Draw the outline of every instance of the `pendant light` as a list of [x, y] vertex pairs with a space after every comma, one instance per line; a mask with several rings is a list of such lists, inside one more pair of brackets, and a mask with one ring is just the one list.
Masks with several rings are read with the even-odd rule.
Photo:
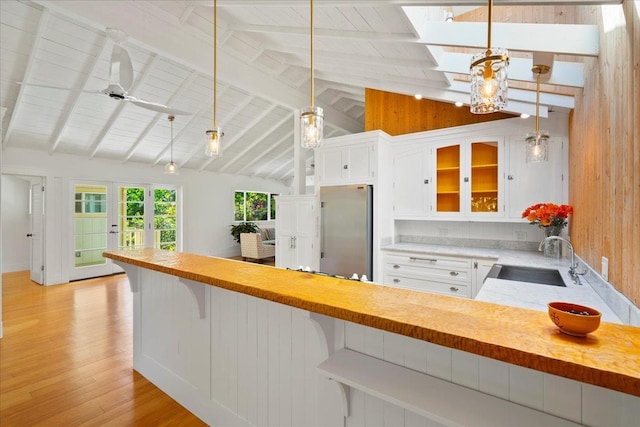
[[546, 132], [541, 132], [539, 128], [539, 115], [540, 93], [540, 76], [549, 72], [550, 71], [550, 67], [546, 65], [535, 65], [532, 67], [532, 71], [536, 76], [536, 111], [535, 132], [528, 133], [526, 137], [526, 162], [529, 163], [544, 162], [548, 161], [549, 141], [549, 134]]
[[207, 139], [205, 147], [205, 155], [209, 157], [219, 157], [222, 153], [222, 139], [224, 135], [221, 128], [217, 124], [217, 52], [218, 48], [217, 43], [217, 0], [214, 0], [214, 17], [213, 28], [214, 26], [213, 35], [214, 33], [213, 42], [214, 46], [213, 67], [213, 88], [214, 92], [213, 103], [213, 128], [206, 131]]
[[171, 132], [170, 137], [171, 135], [170, 144], [170, 162], [165, 165], [164, 172], [166, 174], [178, 174], [178, 168], [177, 164], [173, 160], [173, 122], [175, 117], [171, 114], [168, 118], [170, 124]]
[[313, 0], [310, 0], [310, 90], [310, 97], [311, 101], [310, 106], [302, 108], [301, 113], [301, 144], [303, 148], [318, 148], [321, 144], [323, 137], [323, 109], [314, 105], [314, 15], [314, 11]]
[[489, 0], [488, 11], [488, 27], [487, 50], [473, 56], [470, 68], [471, 82], [470, 90], [471, 94], [470, 111], [475, 114], [483, 114], [496, 112], [504, 109], [507, 104], [507, 93], [508, 89], [507, 74], [507, 69], [509, 62], [508, 50], [504, 48], [491, 47], [491, 35], [492, 11], [493, 1]]

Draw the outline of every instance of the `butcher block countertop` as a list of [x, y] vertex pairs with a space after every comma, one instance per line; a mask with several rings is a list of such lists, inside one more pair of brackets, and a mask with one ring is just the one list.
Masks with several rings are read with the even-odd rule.
[[544, 312], [366, 283], [317, 275], [238, 261], [185, 253], [178, 253], [154, 249], [105, 252], [104, 256], [111, 259], [317, 313], [418, 339], [525, 367], [630, 394], [640, 397], [640, 328], [606, 322], [602, 322], [598, 330], [584, 338], [572, 337], [561, 333]]

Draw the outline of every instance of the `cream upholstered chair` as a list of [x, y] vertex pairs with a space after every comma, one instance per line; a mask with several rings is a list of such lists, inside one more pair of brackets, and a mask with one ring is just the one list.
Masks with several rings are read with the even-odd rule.
[[241, 254], [244, 261], [248, 258], [259, 260], [261, 263], [264, 258], [275, 257], [275, 245], [263, 244], [260, 233], [240, 233], [241, 247]]

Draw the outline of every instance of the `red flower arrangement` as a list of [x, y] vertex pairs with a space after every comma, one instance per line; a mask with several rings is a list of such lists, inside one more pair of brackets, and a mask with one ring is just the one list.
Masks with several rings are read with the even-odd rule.
[[536, 224], [540, 227], [563, 227], [567, 225], [567, 219], [569, 215], [573, 214], [573, 207], [569, 205], [558, 205], [550, 203], [541, 203], [528, 207], [522, 214], [522, 218], [526, 218], [532, 224]]

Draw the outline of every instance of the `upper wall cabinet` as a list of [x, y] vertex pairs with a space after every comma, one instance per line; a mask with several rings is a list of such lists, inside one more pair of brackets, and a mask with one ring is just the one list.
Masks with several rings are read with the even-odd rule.
[[504, 217], [503, 185], [502, 176], [504, 144], [503, 138], [492, 138], [479, 138], [461, 143], [436, 143], [433, 148], [434, 179], [435, 197], [432, 203], [432, 214], [437, 217]]
[[331, 185], [362, 184], [372, 184], [374, 179], [375, 172], [374, 143], [371, 142], [367, 143], [347, 143], [336, 146], [330, 146], [322, 147], [316, 150], [316, 176], [320, 186]]
[[540, 163], [526, 163], [524, 138], [512, 137], [509, 142], [509, 155], [506, 186], [508, 203], [507, 218], [521, 218], [522, 212], [530, 205], [547, 202], [559, 204], [564, 203], [566, 196], [565, 191], [566, 183], [563, 169], [563, 165], [566, 160], [566, 143], [560, 138], [551, 138], [549, 145], [549, 161]]
[[[566, 198], [566, 145], [561, 137], [553, 138], [550, 144], [549, 161], [544, 163], [526, 163], [524, 137], [512, 135], [527, 133], [517, 121], [512, 128], [503, 124], [499, 126], [486, 124], [454, 129], [395, 137], [396, 144], [393, 148], [393, 177], [394, 219], [425, 219], [483, 221], [522, 221], [521, 215], [525, 208], [533, 204], [543, 202], [564, 203]], [[381, 163], [380, 172], [388, 165]]]

